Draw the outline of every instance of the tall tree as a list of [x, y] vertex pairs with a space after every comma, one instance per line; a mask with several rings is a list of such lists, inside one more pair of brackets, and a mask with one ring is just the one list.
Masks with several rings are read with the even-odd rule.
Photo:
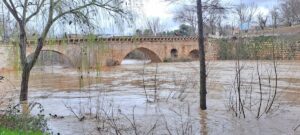
[[174, 18], [177, 21], [181, 23], [186, 23], [190, 25], [193, 29], [195, 35], [198, 32], [196, 31], [197, 25], [197, 10], [196, 6], [192, 5], [184, 5], [177, 11], [176, 12]]
[[177, 31], [180, 33], [177, 33], [181, 36], [189, 36], [194, 35], [194, 28], [193, 27], [188, 25], [183, 24], [179, 26], [179, 30]]
[[147, 28], [148, 29], [152, 31], [150, 32], [154, 35], [152, 36], [156, 36], [158, 32], [162, 32], [163, 27], [159, 18], [148, 18], [146, 22]]
[[271, 16], [273, 28], [277, 28], [279, 15], [279, 12], [277, 7], [275, 7], [270, 11], [271, 15]]
[[[6, 7], [12, 15], [17, 22], [19, 31], [19, 37], [18, 35], [19, 42], [20, 58], [20, 62], [22, 70], [21, 86], [20, 97], [20, 102], [26, 102], [28, 99], [28, 86], [29, 78], [31, 70], [35, 64], [42, 49], [45, 43], [46, 38], [49, 31], [53, 24], [59, 20], [68, 18], [73, 17], [77, 19], [78, 21], [86, 23], [90, 23], [90, 19], [98, 13], [94, 12], [101, 12], [105, 11], [111, 13], [111, 15], [121, 15], [125, 13], [121, 5], [123, 1], [115, 0], [74, 0], [70, 1], [60, 0], [25, 0], [19, 1], [7, 0], [3, 0]], [[44, 26], [39, 26], [42, 32], [38, 34], [37, 44], [32, 58], [28, 58], [26, 53], [27, 41], [27, 37], [28, 33], [26, 29], [28, 24], [35, 18], [42, 18], [39, 16], [45, 17], [46, 22]], [[89, 14], [94, 13], [91, 15]]]
[[287, 26], [292, 26], [293, 21], [293, 17], [292, 13], [290, 9], [291, 8], [289, 3], [285, 2], [281, 4], [280, 7], [282, 19]]
[[[202, 6], [203, 12], [202, 11], [203, 16], [203, 21], [206, 32], [206, 33], [210, 33], [215, 34], [215, 33], [219, 27], [220, 28], [221, 23], [222, 19], [226, 17], [225, 11], [226, 11], [224, 7], [222, 6], [221, 1], [222, 0], [205, 0], [205, 3], [204, 1]], [[174, 19], [179, 22], [188, 24], [194, 28], [195, 30], [195, 35], [197, 32], [197, 24], [198, 26], [197, 19], [197, 11], [196, 0], [191, 0], [191, 4], [183, 4], [183, 6], [178, 9], [175, 13]]]
[[1, 34], [3, 43], [8, 42], [11, 37], [12, 36], [15, 29], [15, 21], [11, 20], [11, 18], [7, 11], [5, 6], [3, 2], [1, 2], [1, 8], [0, 12], [1, 12], [0, 18], [1, 24]]
[[243, 3], [242, 3], [236, 7], [235, 10], [236, 14], [238, 15], [240, 24], [241, 26], [246, 24], [247, 25], [247, 29], [249, 29], [253, 19], [255, 12], [256, 14], [257, 9], [257, 5], [253, 3], [252, 3], [249, 5], [247, 5]]
[[203, 24], [202, 9], [202, 5], [201, 0], [197, 0], [197, 8], [198, 26], [198, 32], [199, 36], [198, 41], [199, 46], [200, 68], [200, 109], [205, 110], [207, 109], [206, 102], [206, 93], [207, 95], [206, 86], [206, 67], [205, 52], [204, 39]]
[[215, 35], [217, 31], [221, 31], [221, 23], [224, 18], [226, 18], [226, 11], [224, 7], [222, 6], [221, 1], [222, 0], [209, 0], [205, 2], [206, 5], [202, 6], [205, 8], [203, 9], [204, 15], [204, 23], [206, 23], [209, 27], [210, 33], [213, 35]]
[[300, 21], [300, 10], [299, 5], [300, 7], [300, 1], [298, 0], [280, 0], [283, 2], [280, 5], [281, 14], [283, 21], [287, 24], [285, 25], [292, 26], [294, 24], [298, 24]]
[[264, 29], [266, 26], [268, 18], [268, 16], [264, 16], [260, 11], [257, 16], [258, 22], [259, 25], [262, 30], [264, 30]]
[[4, 43], [6, 39], [6, 29], [5, 24], [6, 26], [6, 22], [5, 19], [6, 21], [5, 17], [4, 6], [2, 2], [1, 4], [1, 9], [2, 17], [1, 15], [2, 19], [1, 17], [2, 25], [2, 39]]

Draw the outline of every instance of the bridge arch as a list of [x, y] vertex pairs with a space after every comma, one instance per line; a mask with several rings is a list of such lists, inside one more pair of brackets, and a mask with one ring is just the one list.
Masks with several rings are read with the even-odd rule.
[[170, 49], [172, 50], [170, 52], [171, 58], [177, 58], [178, 56], [178, 50], [176, 48], [172, 48], [174, 49]]
[[121, 61], [125, 59], [131, 52], [137, 51], [141, 52], [145, 55], [146, 59], [148, 59], [152, 61], [150, 62], [159, 63], [157, 62], [162, 62], [162, 60], [159, 56], [158, 54], [157, 54], [153, 51], [147, 48], [143, 47], [138, 47], [140, 48], [136, 48], [127, 53], [126, 54], [121, 60]]
[[194, 60], [199, 59], [199, 50], [197, 49], [193, 49], [195, 50], [190, 51], [188, 56], [190, 56], [188, 57]]
[[[49, 50], [45, 49], [47, 50], [41, 50], [40, 54], [37, 61], [35, 65], [43, 66], [58, 65], [62, 65], [70, 67], [75, 67], [75, 66], [71, 59], [66, 55], [58, 51], [54, 50]], [[28, 59], [32, 59], [34, 52], [32, 53], [30, 53], [27, 57]]]

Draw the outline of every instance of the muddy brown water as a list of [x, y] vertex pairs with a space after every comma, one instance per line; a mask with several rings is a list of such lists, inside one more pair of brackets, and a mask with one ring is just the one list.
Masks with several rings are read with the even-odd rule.
[[[151, 129], [154, 124], [158, 123], [151, 134], [168, 134], [166, 127], [170, 130], [172, 134], [184, 134], [183, 130], [187, 128], [183, 125], [188, 125], [190, 130], [189, 134], [202, 134], [217, 135], [222, 134], [235, 135], [239, 135], [243, 134], [248, 135], [258, 134], [265, 135], [280, 135], [291, 134], [300, 135], [300, 127], [296, 128], [300, 123], [300, 61], [278, 61], [278, 95], [274, 103], [274, 108], [268, 115], [262, 115], [261, 119], [256, 119], [256, 106], [246, 112], [246, 118], [235, 117], [234, 113], [228, 109], [229, 98], [228, 94], [232, 88], [232, 85], [235, 79], [235, 61], [212, 61], [208, 63], [208, 91], [207, 100], [208, 110], [204, 111], [199, 110], [198, 82], [199, 76], [198, 70], [199, 62], [155, 63], [145, 65], [141, 64], [135, 65], [123, 65], [111, 68], [101, 71], [79, 71], [75, 69], [65, 68], [61, 66], [51, 66], [40, 68], [35, 68], [31, 74], [29, 98], [31, 102], [38, 102], [43, 105], [48, 121], [48, 125], [53, 133], [60, 133], [66, 135], [102, 134], [98, 131], [100, 123], [94, 117], [101, 103], [103, 110], [115, 109], [125, 116], [131, 117], [134, 113], [141, 134]], [[8, 98], [18, 99], [19, 72], [1, 72], [6, 79], [0, 82], [2, 101], [6, 102]], [[242, 61], [242, 79], [245, 84], [253, 83], [253, 88], [256, 89], [257, 85], [257, 79], [255, 76], [256, 61]], [[267, 87], [268, 84], [268, 74], [272, 73], [272, 63], [269, 61], [259, 61], [260, 71]], [[158, 102], [147, 102], [146, 99], [153, 101], [156, 88]], [[254, 89], [253, 102], [258, 99], [257, 91]], [[54, 114], [65, 117], [60, 119], [49, 116], [49, 114]], [[79, 121], [75, 115], [81, 116], [85, 116], [85, 120]], [[114, 134], [114, 132], [107, 132], [104, 134]], [[147, 93], [147, 98], [145, 95], [144, 85]], [[272, 76], [270, 80], [275, 80]], [[130, 134], [133, 132], [124, 132]]]

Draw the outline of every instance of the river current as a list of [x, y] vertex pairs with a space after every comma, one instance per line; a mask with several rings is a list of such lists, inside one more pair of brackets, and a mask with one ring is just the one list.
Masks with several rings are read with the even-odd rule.
[[[199, 106], [199, 62], [154, 63], [146, 64], [146, 62], [128, 60], [130, 61], [125, 61], [119, 66], [102, 68], [97, 70], [90, 70], [80, 71], [76, 69], [57, 66], [38, 67], [34, 68], [31, 74], [30, 81], [29, 98], [30, 102], [37, 102], [42, 104], [45, 110], [44, 114], [48, 120], [48, 126], [54, 134], [59, 133], [65, 135], [116, 134], [114, 124], [123, 133], [130, 134], [134, 133], [134, 129], [130, 120], [136, 123], [137, 131], [141, 134], [201, 134], [218, 135], [222, 134], [235, 135], [251, 135], [255, 134], [267, 135], [300, 134], [300, 127], [296, 128], [300, 123], [300, 61], [278, 61], [277, 65], [278, 79], [278, 92], [272, 110], [269, 114], [264, 114], [258, 119], [256, 118], [257, 106], [259, 99], [257, 88], [258, 87], [256, 66], [258, 62], [254, 61], [241, 61], [241, 79], [243, 83], [242, 89], [245, 94], [243, 101], [245, 105], [246, 114], [246, 118], [241, 117], [241, 114], [237, 117], [230, 107], [231, 98], [234, 92], [236, 76], [236, 61], [212, 61], [207, 63], [208, 78], [207, 95], [207, 111], [200, 111]], [[0, 73], [6, 78], [0, 83], [0, 89], [3, 102], [7, 102], [7, 99], [17, 100], [20, 80], [20, 72], [4, 72]], [[261, 86], [266, 88], [263, 95], [274, 89], [273, 84], [274, 79], [272, 66], [272, 62], [268, 61], [259, 61], [260, 71], [264, 85]], [[248, 103], [249, 84], [253, 84], [253, 94], [252, 96], [253, 108], [246, 107]], [[272, 84], [272, 88], [267, 86]], [[104, 127], [110, 127], [110, 129]]]

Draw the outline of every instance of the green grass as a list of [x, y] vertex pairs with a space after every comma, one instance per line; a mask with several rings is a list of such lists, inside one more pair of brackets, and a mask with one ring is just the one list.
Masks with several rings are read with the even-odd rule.
[[44, 134], [40, 131], [23, 131], [16, 129], [9, 129], [1, 127], [0, 128], [0, 135], [42, 135]]

